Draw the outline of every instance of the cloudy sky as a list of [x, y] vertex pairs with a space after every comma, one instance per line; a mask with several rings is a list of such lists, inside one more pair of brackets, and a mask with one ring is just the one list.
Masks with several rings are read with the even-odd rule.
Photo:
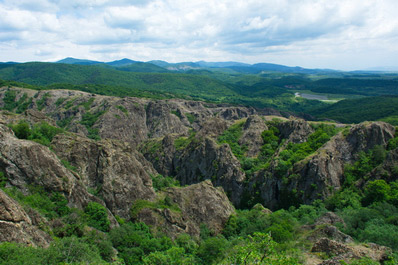
[[110, 61], [125, 58], [142, 61], [163, 60], [170, 62], [193, 61], [237, 61], [249, 63], [265, 62], [312, 68], [329, 68], [345, 70], [364, 69], [382, 66], [398, 68], [398, 0], [152, 0], [0, 0], [0, 61], [54, 61], [67, 57], [105, 61]]

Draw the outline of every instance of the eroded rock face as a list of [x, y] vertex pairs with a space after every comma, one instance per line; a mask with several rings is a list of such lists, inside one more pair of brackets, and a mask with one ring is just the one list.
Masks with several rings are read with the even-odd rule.
[[238, 120], [240, 119], [249, 117], [251, 115], [255, 114], [256, 112], [254, 108], [249, 108], [233, 107], [229, 107], [231, 108], [227, 108], [221, 109], [217, 116], [226, 120]]
[[107, 207], [114, 215], [118, 215], [124, 218], [129, 218], [129, 212], [132, 202], [138, 199], [144, 199], [151, 200], [155, 198], [155, 193], [152, 187], [152, 182], [150, 174], [156, 175], [157, 173], [149, 162], [139, 153], [127, 143], [122, 143], [118, 141], [110, 140], [95, 141], [74, 135], [59, 134], [54, 139], [52, 143], [55, 152], [59, 157], [68, 161], [71, 165], [75, 167], [85, 187], [94, 191], [97, 195], [103, 199]]
[[247, 156], [251, 157], [255, 157], [260, 153], [260, 149], [263, 144], [262, 133], [263, 131], [268, 130], [268, 128], [264, 121], [261, 117], [257, 115], [253, 115], [248, 118], [245, 123], [243, 127], [243, 135], [239, 140], [239, 144], [247, 146]]
[[[46, 191], [53, 192], [58, 192], [64, 195], [68, 200], [70, 207], [82, 209], [91, 201], [103, 204], [101, 200], [89, 193], [79, 180], [80, 176], [65, 168], [59, 158], [47, 147], [29, 140], [23, 140], [17, 139], [9, 128], [0, 123], [0, 168], [4, 173], [7, 181], [6, 185], [15, 187], [27, 194], [28, 192], [27, 185], [42, 186]], [[108, 216], [113, 226], [118, 224], [110, 211]]]
[[340, 189], [345, 180], [344, 177], [344, 168], [345, 164], [354, 162], [359, 152], [363, 151], [367, 151], [378, 145], [386, 146], [389, 139], [393, 138], [395, 132], [395, 128], [387, 123], [378, 122], [372, 123], [364, 123], [353, 126], [346, 136], [341, 132], [332, 138], [313, 155], [295, 165], [292, 174], [296, 174], [288, 185], [289, 190], [294, 189], [304, 191], [300, 197], [303, 203], [309, 203], [316, 199], [326, 198], [330, 196]]
[[373, 148], [377, 145], [386, 146], [389, 140], [394, 137], [395, 132], [395, 128], [390, 124], [382, 122], [375, 122], [369, 123], [365, 122], [354, 126], [351, 128], [349, 133], [346, 138], [347, 143], [350, 145], [352, 153], [355, 154], [361, 151], [367, 151]]
[[384, 162], [370, 173], [370, 179], [383, 179], [389, 182], [398, 180], [398, 149], [394, 149], [396, 150], [392, 150], [388, 153], [386, 158]]
[[198, 137], [210, 137], [215, 139], [223, 133], [228, 127], [228, 122], [224, 120], [217, 117], [213, 118], [211, 118], [202, 123], [200, 128], [197, 134]]
[[26, 184], [34, 184], [42, 186], [49, 190], [68, 193], [72, 193], [74, 179], [75, 177], [72, 173], [65, 169], [55, 154], [46, 147], [31, 141], [25, 140], [20, 140], [15, 137], [10, 129], [0, 123], [0, 164], [8, 179], [11, 185], [23, 190], [25, 189]]
[[305, 142], [310, 134], [314, 132], [314, 131], [310, 125], [306, 121], [302, 120], [289, 120], [281, 123], [277, 126], [280, 132], [281, 138], [286, 139], [286, 143], [300, 143]]
[[200, 225], [204, 224], [212, 231], [216, 234], [220, 233], [224, 225], [230, 216], [235, 211], [223, 190], [213, 186], [209, 179], [203, 182], [182, 188], [170, 188], [166, 190], [164, 196], [167, 196], [171, 202], [182, 211], [177, 211], [169, 209], [143, 209], [138, 215], [137, 219], [146, 223], [157, 227], [170, 236], [175, 237], [181, 233], [187, 233], [196, 237], [200, 235]]
[[32, 220], [22, 207], [14, 200], [9, 197], [0, 189], [0, 242], [15, 242], [25, 244], [30, 246], [34, 246], [47, 247], [52, 240], [50, 236], [35, 226]]
[[213, 139], [206, 137], [207, 138], [194, 140], [182, 153], [178, 153], [173, 163], [176, 170], [176, 176], [180, 181], [182, 185], [197, 183], [205, 179], [211, 179], [214, 185], [223, 187], [231, 200], [235, 205], [239, 205], [240, 200], [243, 189], [243, 183], [245, 176], [241, 170], [239, 161], [234, 157], [229, 146], [226, 144], [218, 145]]
[[147, 106], [147, 124], [149, 133], [149, 137], [154, 138], [163, 136], [167, 134], [173, 133], [180, 134], [185, 134], [188, 132], [188, 128], [184, 124], [179, 117], [172, 113], [171, 112], [171, 107], [168, 103], [160, 101], [155, 102], [149, 102]]

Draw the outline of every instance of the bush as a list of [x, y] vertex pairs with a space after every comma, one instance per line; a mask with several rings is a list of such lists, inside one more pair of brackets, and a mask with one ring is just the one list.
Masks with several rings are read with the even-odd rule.
[[195, 260], [193, 256], [191, 255], [187, 255], [185, 252], [184, 248], [178, 247], [173, 247], [165, 251], [160, 252], [160, 251], [155, 252], [151, 252], [148, 256], [143, 257], [143, 262], [144, 264], [153, 265], [167, 265], [171, 264], [175, 265], [194, 264], [195, 264]]
[[87, 224], [101, 231], [105, 232], [109, 231], [110, 225], [110, 221], [108, 220], [107, 211], [105, 207], [98, 203], [94, 202], [89, 202], [84, 211], [87, 217]]
[[153, 237], [150, 231], [148, 226], [143, 223], [127, 223], [117, 228], [112, 229], [109, 234], [109, 237], [113, 245], [119, 252], [119, 256], [123, 259], [126, 264], [134, 264], [141, 263], [144, 256], [152, 252], [159, 251], [164, 251], [172, 247], [172, 241], [168, 238], [157, 238]]
[[22, 139], [26, 139], [35, 141], [46, 146], [49, 146], [55, 135], [60, 133], [64, 133], [64, 130], [56, 127], [52, 126], [45, 122], [37, 123], [31, 129], [29, 124], [25, 121], [22, 121], [15, 125], [11, 124], [10, 127], [14, 132], [17, 138]]
[[44, 255], [45, 250], [38, 248], [27, 247], [23, 245], [14, 243], [5, 242], [0, 244], [0, 264], [12, 264], [29, 265], [44, 264], [43, 253]]
[[199, 247], [197, 252], [197, 256], [203, 261], [203, 264], [216, 264], [224, 258], [225, 251], [228, 247], [228, 242], [225, 238], [221, 237], [210, 237], [203, 241]]
[[271, 235], [262, 233], [256, 233], [252, 236], [248, 236], [243, 242], [236, 244], [227, 256], [220, 264], [262, 264], [283, 265], [287, 264], [292, 265], [297, 265], [301, 263], [295, 258], [290, 256], [283, 252], [276, 251], [278, 244], [274, 241], [272, 239]]
[[10, 125], [10, 127], [14, 132], [15, 136], [20, 139], [28, 139], [28, 138], [31, 134], [31, 130], [29, 125], [27, 122], [23, 121], [22, 121], [15, 125]]
[[363, 202], [365, 206], [367, 206], [374, 202], [380, 202], [385, 201], [390, 198], [389, 197], [391, 190], [390, 186], [383, 180], [381, 178], [380, 180], [370, 181], [366, 186], [364, 191], [365, 197], [363, 198]]
[[171, 177], [167, 176], [165, 177], [159, 174], [160, 175], [151, 176], [152, 178], [152, 183], [153, 187], [155, 190], [156, 191], [162, 190], [168, 187], [176, 187], [180, 186], [179, 181]]
[[[74, 263], [83, 264], [106, 264], [101, 258], [98, 250], [95, 246], [85, 243], [83, 239], [80, 239], [74, 236], [60, 239], [53, 241], [47, 251], [45, 256], [46, 264]], [[44, 264], [44, 262], [40, 264]]]
[[29, 195], [25, 195], [14, 187], [5, 189], [5, 191], [8, 195], [16, 200], [22, 204], [30, 207], [35, 209], [42, 214], [48, 218], [53, 219], [67, 214], [71, 211], [67, 206], [68, 200], [60, 193], [55, 192], [51, 193], [46, 192], [43, 187], [39, 186], [28, 186]]

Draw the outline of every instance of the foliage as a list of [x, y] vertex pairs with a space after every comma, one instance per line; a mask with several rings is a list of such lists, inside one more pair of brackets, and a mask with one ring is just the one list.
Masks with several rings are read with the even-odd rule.
[[319, 200], [313, 202], [313, 204], [309, 205], [304, 204], [300, 205], [297, 209], [294, 207], [289, 208], [289, 212], [291, 212], [292, 217], [293, 217], [301, 223], [299, 224], [312, 224], [318, 218], [323, 214], [327, 212], [327, 210], [323, 202]]
[[82, 239], [73, 236], [71, 237], [67, 237], [54, 241], [49, 248], [46, 254], [45, 260], [50, 264], [69, 263], [103, 264], [106, 263], [102, 261], [98, 248], [96, 246], [85, 243]]
[[167, 196], [162, 199], [160, 199], [155, 202], [153, 202], [145, 200], [136, 200], [131, 207], [130, 212], [130, 213], [133, 219], [134, 218], [138, 215], [141, 210], [145, 208], [154, 209], [170, 209], [174, 211], [179, 212], [182, 210], [178, 208], [178, 206], [172, 203], [169, 197], [168, 198]]
[[127, 116], [128, 115], [128, 111], [124, 106], [120, 105], [117, 105], [119, 106], [115, 106], [120, 110]]
[[7, 178], [4, 173], [5, 172], [0, 171], [0, 188], [4, 188], [8, 179]]
[[357, 99], [346, 99], [334, 104], [310, 111], [310, 115], [311, 114], [319, 118], [324, 118], [333, 119], [345, 123], [357, 123], [365, 121], [383, 120], [390, 121], [386, 118], [398, 115], [398, 111], [396, 107], [398, 103], [398, 96], [380, 96], [378, 97], [369, 97]]
[[50, 146], [50, 144], [55, 135], [60, 133], [64, 133], [64, 130], [53, 126], [43, 121], [44, 122], [37, 123], [32, 126], [32, 129], [26, 121], [22, 121], [17, 124], [11, 124], [9, 125], [19, 139], [26, 139], [35, 141], [46, 146]]
[[39, 186], [28, 186], [29, 195], [25, 195], [20, 191], [15, 188], [5, 188], [5, 192], [10, 196], [22, 204], [30, 207], [37, 210], [45, 216], [50, 219], [51, 219], [68, 214], [70, 210], [67, 206], [68, 201], [61, 193], [55, 192], [46, 192], [43, 187]]
[[197, 119], [193, 114], [189, 113], [185, 113], [185, 115], [187, 118], [190, 124], [193, 124], [196, 120]]
[[313, 126], [315, 130], [308, 138], [306, 142], [300, 143], [289, 143], [285, 149], [279, 153], [278, 164], [275, 170], [276, 175], [280, 177], [285, 177], [288, 171], [296, 162], [300, 161], [308, 156], [314, 152], [318, 149], [324, 144], [334, 135], [338, 132], [335, 126], [322, 123]]
[[364, 206], [367, 206], [379, 202], [388, 202], [398, 207], [398, 181], [388, 183], [382, 179], [378, 179], [380, 180], [369, 181], [365, 187], [364, 192], [364, 196], [362, 201]]
[[187, 137], [181, 136], [183, 137], [180, 137], [174, 140], [174, 145], [177, 150], [183, 150], [188, 146], [191, 141], [191, 139]]
[[283, 252], [277, 251], [277, 244], [272, 238], [270, 234], [257, 232], [251, 236], [249, 235], [241, 244], [235, 245], [231, 254], [219, 264], [271, 264], [269, 265], [301, 264], [298, 259], [290, 256]]
[[152, 252], [144, 257], [143, 258], [143, 264], [154, 265], [176, 265], [195, 264], [195, 260], [194, 256], [185, 253], [185, 249], [181, 247], [172, 247], [164, 251], [158, 251]]
[[151, 176], [152, 180], [152, 185], [155, 190], [155, 191], [159, 191], [169, 187], [178, 187], [180, 186], [179, 181], [171, 177], [167, 176], [165, 176], [165, 177], [159, 174], [157, 175]]
[[359, 152], [357, 160], [352, 164], [346, 164], [344, 171], [345, 181], [344, 185], [349, 186], [353, 184], [353, 183], [361, 178], [366, 177], [367, 172], [368, 173], [377, 166], [383, 162], [386, 156], [386, 151], [383, 147], [379, 146], [375, 146], [372, 150], [368, 150], [366, 153], [363, 151]]
[[201, 243], [197, 251], [197, 255], [201, 260], [203, 264], [218, 264], [224, 257], [225, 251], [228, 247], [228, 241], [224, 238], [220, 236], [216, 237], [209, 237], [203, 241]]
[[3, 102], [4, 102], [4, 106], [3, 109], [10, 111], [14, 110], [16, 107], [16, 101], [15, 103], [16, 95], [16, 91], [12, 90], [7, 90], [4, 95]]
[[99, 230], [104, 232], [109, 231], [110, 225], [106, 208], [102, 205], [98, 203], [94, 202], [89, 202], [87, 206], [85, 207], [84, 211], [87, 217], [87, 224]]
[[99, 140], [100, 139], [99, 135], [99, 131], [97, 128], [93, 128], [93, 126], [101, 115], [102, 115], [107, 111], [105, 110], [101, 111], [98, 111], [94, 113], [92, 113], [89, 111], [88, 111], [83, 115], [81, 120], [80, 123], [86, 127], [88, 131], [88, 137], [95, 140]]
[[43, 264], [44, 258], [43, 260], [43, 255], [45, 251], [44, 249], [36, 249], [31, 247], [27, 247], [19, 244], [6, 242], [2, 242], [4, 243], [0, 243], [0, 264], [5, 265], [10, 264], [33, 265], [39, 264]]
[[332, 211], [334, 211], [338, 209], [351, 208], [356, 209], [360, 207], [361, 207], [361, 199], [362, 197], [352, 188], [347, 188], [337, 192], [332, 196], [328, 198], [325, 202], [326, 208]]
[[261, 209], [263, 207], [254, 207], [250, 210], [238, 210], [236, 216], [232, 215], [227, 222], [223, 231], [224, 236], [229, 239], [234, 237], [252, 235], [256, 232], [260, 232], [271, 233], [273, 238], [279, 243], [289, 241], [292, 237], [294, 232], [297, 227], [297, 222], [289, 212], [282, 210], [277, 211], [271, 214], [264, 213]]
[[4, 104], [3, 108], [2, 109], [10, 111], [14, 111], [14, 109], [16, 113], [21, 113], [25, 111], [32, 103], [32, 98], [30, 98], [27, 101], [28, 97], [27, 93], [23, 94], [18, 101], [15, 101], [17, 97], [17, 92], [14, 90], [7, 90], [4, 94], [3, 100]]
[[387, 219], [393, 216], [398, 216], [396, 207], [386, 202], [371, 205], [370, 207], [361, 207], [357, 209], [346, 208], [341, 211], [341, 214], [346, 224], [346, 228], [342, 227], [343, 232], [348, 234], [360, 241], [364, 241], [376, 243], [382, 245], [388, 246], [396, 250], [398, 245], [398, 226], [388, 223]]
[[[111, 230], [109, 234], [110, 239], [113, 245], [119, 252], [119, 256], [123, 259], [126, 264], [133, 264], [142, 263], [144, 256], [157, 251], [164, 251], [172, 247], [172, 242], [169, 238], [163, 237], [154, 237], [151, 233], [148, 226], [143, 223], [127, 223], [117, 228]], [[148, 262], [155, 259], [155, 257], [147, 257], [146, 260]]]
[[50, 96], [50, 94], [49, 93], [45, 93], [41, 98], [41, 99], [36, 102], [38, 110], [41, 111], [44, 107], [47, 100]]
[[396, 134], [394, 138], [390, 139], [387, 146], [387, 150], [393, 150], [397, 148], [398, 148], [398, 132], [396, 128]]
[[243, 129], [244, 121], [240, 121], [230, 126], [223, 134], [218, 137], [218, 141], [220, 144], [225, 143], [226, 143], [230, 146], [233, 153], [238, 159], [242, 159], [245, 153], [246, 149], [244, 146], [240, 146], [238, 142], [243, 133]]

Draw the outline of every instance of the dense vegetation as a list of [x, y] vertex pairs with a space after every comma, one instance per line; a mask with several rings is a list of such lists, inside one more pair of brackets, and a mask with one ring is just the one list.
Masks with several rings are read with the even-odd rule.
[[368, 120], [384, 120], [398, 126], [398, 96], [381, 96], [379, 97], [371, 97], [356, 99], [347, 99], [326, 107], [324, 107], [310, 111], [310, 113], [318, 117], [332, 119], [345, 123], [357, 123]]

